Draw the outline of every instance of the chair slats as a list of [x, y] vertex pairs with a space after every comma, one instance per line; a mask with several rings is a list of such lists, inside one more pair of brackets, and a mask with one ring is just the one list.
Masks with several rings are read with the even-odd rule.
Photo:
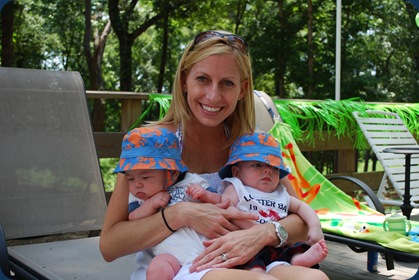
[[[392, 147], [410, 147], [419, 148], [419, 146], [415, 139], [406, 126], [401, 118], [395, 113], [379, 111], [368, 111], [362, 115], [358, 112], [354, 112], [353, 114], [365, 137], [384, 169], [385, 174], [399, 196], [399, 200], [390, 199], [384, 196], [387, 194], [387, 180], [382, 180], [377, 196], [383, 204], [401, 205], [405, 187], [405, 156], [402, 154], [383, 153], [384, 149]], [[411, 200], [413, 207], [418, 207], [419, 197], [419, 155], [412, 155], [411, 160], [411, 178], [410, 187], [412, 196]]]

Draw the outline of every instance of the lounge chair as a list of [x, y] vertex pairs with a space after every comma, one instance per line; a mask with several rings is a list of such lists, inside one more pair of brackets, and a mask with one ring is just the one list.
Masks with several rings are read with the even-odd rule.
[[[127, 279], [136, 266], [134, 256], [128, 256], [111, 263], [106, 263], [99, 252], [99, 236], [88, 238], [89, 233], [101, 230], [107, 205], [89, 116], [83, 81], [78, 72], [62, 72], [8, 68], [0, 68], [0, 155], [0, 223], [3, 227], [5, 237], [0, 242], [0, 259], [4, 277], [24, 279]], [[6, 255], [5, 242], [32, 240], [54, 235], [53, 240], [67, 238], [70, 240], [13, 246], [8, 246], [8, 255]], [[75, 235], [79, 239], [71, 239]]]
[[[368, 252], [367, 257], [367, 264], [372, 262], [377, 253], [381, 253], [385, 256], [386, 265], [388, 270], [394, 269], [394, 257], [419, 262], [419, 243], [408, 241], [408, 237], [382, 231], [382, 223], [385, 217], [383, 207], [375, 193], [364, 183], [358, 179], [348, 176], [338, 176], [327, 179], [312, 166], [302, 154], [291, 134], [289, 127], [285, 123], [276, 122], [269, 132], [274, 135], [281, 144], [284, 160], [291, 171], [290, 179], [300, 198], [312, 206], [316, 211], [321, 220], [324, 233], [327, 240], [347, 245], [354, 251], [358, 253]], [[358, 201], [343, 192], [330, 182], [339, 182], [339, 180], [349, 181], [364, 191], [369, 198], [368, 200], [372, 208], [362, 204]], [[279, 120], [280, 116], [276, 108], [267, 102], [263, 102], [268, 112], [273, 112], [273, 119]], [[370, 271], [374, 271], [373, 266], [367, 266]], [[419, 226], [415, 222], [413, 226]]]
[[[419, 149], [419, 145], [398, 114], [390, 112], [378, 111], [370, 111], [364, 113], [356, 112], [352, 112], [366, 139], [383, 167], [385, 172], [378, 190], [377, 195], [380, 201], [384, 205], [389, 205], [402, 206], [405, 193], [405, 188], [406, 182], [405, 177], [406, 173], [405, 164], [405, 155], [386, 152], [385, 149], [398, 147]], [[410, 178], [410, 205], [413, 207], [419, 207], [419, 155], [411, 155]], [[391, 196], [391, 192], [390, 183], [395, 191], [395, 195]]]

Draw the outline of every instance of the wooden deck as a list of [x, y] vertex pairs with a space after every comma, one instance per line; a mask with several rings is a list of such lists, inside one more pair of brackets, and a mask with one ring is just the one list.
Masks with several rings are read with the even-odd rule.
[[385, 264], [385, 260], [383, 260], [379, 254], [378, 263], [378, 273], [371, 273], [367, 271], [367, 253], [354, 253], [348, 246], [338, 243], [332, 242], [328, 242], [329, 253], [327, 258], [320, 265], [321, 270], [325, 272], [331, 280], [369, 279], [367, 280], [384, 279], [393, 279], [402, 280], [411, 278], [417, 271], [419, 266], [419, 263], [410, 263], [395, 261], [395, 270], [387, 270]]
[[[386, 269], [385, 261], [379, 254], [378, 261], [378, 273], [370, 273], [367, 269], [367, 253], [355, 253], [347, 246], [343, 244], [327, 241], [329, 252], [327, 257], [320, 265], [320, 269], [326, 273], [331, 280], [368, 279], [368, 280], [383, 279], [389, 279], [402, 280], [409, 279], [415, 275], [419, 267], [419, 263], [395, 261], [395, 269], [391, 270]], [[419, 209], [415, 209], [411, 217], [412, 220], [419, 221]], [[414, 279], [419, 280], [419, 275]]]

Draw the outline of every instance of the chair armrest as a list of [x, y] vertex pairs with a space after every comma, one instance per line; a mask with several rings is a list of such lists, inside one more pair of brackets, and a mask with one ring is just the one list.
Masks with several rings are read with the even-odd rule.
[[336, 180], [342, 179], [340, 180], [346, 180], [351, 182], [355, 184], [364, 191], [365, 191], [368, 196], [373, 204], [373, 205], [377, 211], [383, 214], [385, 214], [385, 210], [383, 206], [374, 192], [369, 186], [360, 180], [354, 177], [348, 176], [333, 176], [335, 177], [331, 177], [327, 178], [331, 181]]
[[0, 279], [12, 279], [10, 272], [9, 260], [7, 248], [4, 232], [1, 223], [0, 225]]

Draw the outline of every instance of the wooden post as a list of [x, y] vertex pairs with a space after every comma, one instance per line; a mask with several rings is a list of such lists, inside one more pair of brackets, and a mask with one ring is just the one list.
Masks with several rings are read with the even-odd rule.
[[354, 149], [346, 149], [342, 150], [338, 150], [338, 173], [349, 173], [356, 172], [356, 161], [355, 163], [356, 158], [356, 154]]
[[124, 132], [128, 132], [130, 128], [135, 121], [141, 116], [142, 110], [142, 104], [141, 100], [137, 99], [123, 99], [121, 102], [121, 131]]

